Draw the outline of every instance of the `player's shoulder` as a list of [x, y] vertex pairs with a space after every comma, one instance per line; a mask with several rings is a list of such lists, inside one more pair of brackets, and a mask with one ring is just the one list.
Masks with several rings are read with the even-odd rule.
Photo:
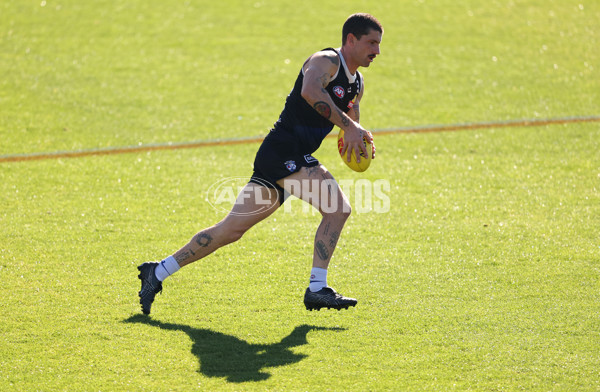
[[325, 59], [331, 62], [333, 65], [338, 66], [340, 65], [340, 59], [338, 51], [337, 51], [333, 48], [327, 48], [319, 51], [314, 54], [313, 57]]
[[332, 48], [328, 48], [316, 52], [307, 59], [304, 65], [305, 70], [310, 63], [314, 65], [319, 64], [320, 67], [325, 67], [329, 69], [332, 74], [336, 72], [340, 65], [340, 59], [338, 53]]

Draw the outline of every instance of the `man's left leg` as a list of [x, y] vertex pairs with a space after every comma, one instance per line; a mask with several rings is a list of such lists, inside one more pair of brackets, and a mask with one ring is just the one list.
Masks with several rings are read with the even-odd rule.
[[332, 175], [321, 165], [311, 167], [304, 167], [299, 171], [279, 181], [279, 185], [291, 194], [313, 205], [322, 214], [322, 219], [316, 233], [314, 242], [313, 263], [309, 288], [307, 288], [304, 300], [307, 310], [318, 310], [323, 307], [339, 309], [357, 305], [357, 300], [344, 297], [336, 293], [334, 289], [327, 286], [327, 276], [328, 266], [336, 246], [343, 227], [351, 212], [350, 204]]

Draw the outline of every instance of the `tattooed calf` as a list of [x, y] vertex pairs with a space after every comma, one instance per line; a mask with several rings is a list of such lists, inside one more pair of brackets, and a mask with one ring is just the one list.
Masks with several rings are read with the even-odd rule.
[[339, 238], [339, 232], [335, 231], [333, 232], [332, 232], [329, 238], [329, 245], [331, 248], [335, 248]]
[[206, 247], [211, 243], [213, 238], [208, 234], [204, 233], [201, 233], [197, 235], [195, 239], [196, 243], [201, 247]]
[[324, 242], [320, 240], [316, 242], [316, 250], [317, 254], [321, 260], [326, 260], [328, 259], [330, 254], [328, 249]]

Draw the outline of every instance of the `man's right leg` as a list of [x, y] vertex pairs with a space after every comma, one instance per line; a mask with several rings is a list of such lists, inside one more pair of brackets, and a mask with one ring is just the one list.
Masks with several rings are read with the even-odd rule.
[[203, 258], [220, 248], [241, 238], [245, 232], [257, 223], [271, 215], [280, 206], [279, 195], [276, 189], [269, 188], [253, 183], [248, 183], [241, 191], [231, 211], [222, 221], [196, 234], [189, 243], [176, 252], [159, 263], [154, 262], [144, 263], [137, 268], [140, 272], [139, 277], [142, 282], [139, 295], [143, 313], [149, 314], [155, 295], [162, 290], [162, 281], [180, 268]]

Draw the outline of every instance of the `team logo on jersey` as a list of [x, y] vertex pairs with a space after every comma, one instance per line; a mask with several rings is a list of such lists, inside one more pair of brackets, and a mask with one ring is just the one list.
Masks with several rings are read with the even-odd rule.
[[335, 86], [333, 89], [334, 94], [340, 99], [344, 97], [345, 93], [345, 91], [343, 87], [339, 86]]
[[297, 167], [295, 161], [291, 160], [289, 160], [284, 163], [286, 167], [290, 172], [294, 172], [295, 171]]

